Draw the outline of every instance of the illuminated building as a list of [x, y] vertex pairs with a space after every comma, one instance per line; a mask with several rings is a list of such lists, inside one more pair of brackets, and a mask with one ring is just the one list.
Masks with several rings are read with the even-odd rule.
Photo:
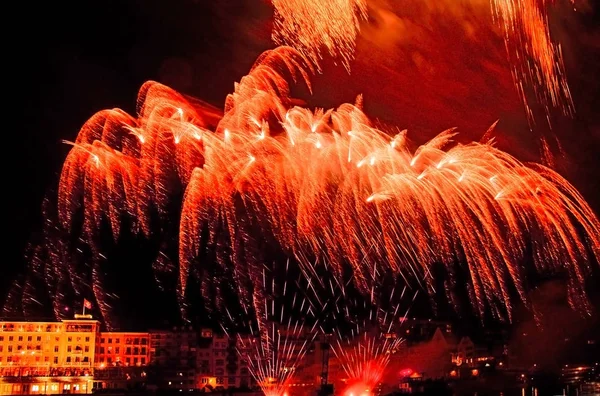
[[94, 389], [127, 388], [131, 388], [145, 382], [146, 378], [145, 366], [149, 365], [150, 359], [150, 337], [148, 332], [101, 332], [97, 340], [96, 354], [95, 358]]
[[90, 393], [92, 388], [95, 348], [99, 331], [99, 322], [86, 315], [85, 319], [67, 320], [56, 322], [0, 321], [0, 395], [35, 394]]
[[[101, 332], [99, 322], [91, 319], [91, 315], [77, 315], [81, 319], [43, 322], [13, 321], [0, 321], [0, 395], [51, 394], [77, 394], [90, 393], [99, 389], [131, 389], [141, 385], [153, 385], [157, 388], [185, 390], [202, 389], [225, 389], [235, 387], [251, 387], [255, 385], [246, 361], [238, 355], [245, 350], [238, 339], [215, 334], [210, 330], [195, 331], [191, 328], [176, 328], [170, 331], [134, 332]], [[252, 344], [248, 338], [243, 338], [246, 349]]]
[[98, 347], [96, 351], [96, 365], [100, 367], [121, 366], [146, 366], [150, 361], [150, 337], [149, 333], [118, 332], [101, 332], [99, 338]]

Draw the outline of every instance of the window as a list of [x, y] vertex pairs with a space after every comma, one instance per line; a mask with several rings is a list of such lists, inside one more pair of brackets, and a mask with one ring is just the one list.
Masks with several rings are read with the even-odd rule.
[[55, 356], [53, 360], [53, 364], [58, 364], [58, 357]]
[[37, 342], [41, 342], [42, 338], [41, 336], [37, 336], [36, 339]]
[[59, 346], [55, 346], [54, 348], [54, 352], [57, 353], [59, 352]]
[[85, 342], [89, 342], [90, 341], [90, 337], [88, 336], [89, 337], [85, 337]]
[[68, 346], [67, 347], [67, 352], [72, 352], [72, 346], [70, 345]]
[[101, 343], [105, 343], [105, 338], [101, 338]]
[[18, 339], [18, 341], [23, 341], [23, 336], [19, 336]]
[[4, 351], [3, 350], [3, 345], [0, 345], [0, 352]]
[[112, 338], [108, 338], [108, 343], [111, 344], [112, 344], [113, 339]]
[[84, 348], [84, 352], [89, 352], [89, 347], [87, 344]]
[[13, 347], [14, 346], [10, 345], [8, 347], [8, 352], [12, 352], [13, 351]]
[[72, 342], [72, 338], [70, 335], [67, 340], [67, 342]]
[[146, 364], [146, 360], [143, 356], [141, 359], [141, 364], [144, 365]]
[[142, 355], [146, 355], [146, 347], [142, 347], [141, 349], [141, 353]]
[[118, 354], [120, 353], [120, 348], [118, 347], [115, 348], [115, 353]]
[[68, 363], [71, 363], [71, 358], [69, 355], [66, 359], [67, 364]]
[[218, 385], [219, 384], [223, 384], [224, 382], [223, 378], [222, 377], [218, 377], [216, 381]]
[[9, 341], [13, 341], [14, 339], [14, 337], [13, 336], [9, 336]]
[[27, 339], [28, 342], [31, 342], [32, 340], [32, 336], [28, 336]]
[[0, 336], [0, 342], [3, 342], [4, 340], [4, 336]]

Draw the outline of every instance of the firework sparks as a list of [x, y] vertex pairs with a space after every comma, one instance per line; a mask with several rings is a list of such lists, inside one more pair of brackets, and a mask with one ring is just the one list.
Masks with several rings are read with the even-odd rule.
[[[525, 90], [528, 86], [533, 88], [536, 99], [544, 106], [547, 116], [551, 107], [562, 109], [563, 113], [569, 115], [573, 113], [573, 106], [571, 94], [567, 82], [563, 62], [561, 47], [552, 41], [548, 24], [547, 9], [553, 0], [536, 1], [532, 0], [491, 0], [495, 16], [499, 24], [503, 27], [505, 34], [505, 41], [509, 58], [513, 66], [513, 75], [515, 79], [517, 89], [526, 105], [528, 101]], [[532, 117], [528, 106], [528, 116]]]
[[[329, 299], [318, 312], [326, 312], [327, 304], [332, 306], [331, 314], [333, 329], [330, 338], [331, 349], [345, 374], [343, 395], [360, 395], [374, 391], [380, 383], [391, 358], [405, 340], [396, 336], [398, 329], [397, 325], [404, 320], [417, 295], [416, 291], [411, 300], [405, 299], [407, 287], [403, 287], [400, 293], [396, 293], [396, 287], [389, 288], [391, 278], [373, 267], [371, 274], [378, 283], [367, 296], [354, 296], [351, 290], [346, 290], [346, 284], [341, 282], [333, 283], [322, 289], [312, 289], [315, 295], [330, 295]], [[401, 310], [402, 303], [409, 303], [405, 310]]]
[[246, 361], [250, 372], [263, 392], [267, 396], [287, 396], [287, 391], [292, 380], [297, 371], [302, 369], [302, 363], [309, 348], [313, 343], [316, 336], [317, 320], [313, 320], [310, 326], [306, 318], [313, 318], [311, 304], [305, 298], [299, 295], [297, 291], [292, 293], [287, 283], [289, 278], [287, 273], [288, 265], [285, 266], [284, 282], [276, 283], [272, 273], [263, 272], [261, 287], [265, 292], [265, 300], [258, 302], [255, 308], [262, 307], [255, 311], [254, 320], [247, 324], [251, 333], [250, 337], [237, 334], [237, 350], [240, 357]]
[[[384, 324], [385, 328], [368, 326], [366, 318], [361, 323], [357, 322], [347, 337], [338, 332], [335, 342], [332, 345], [332, 350], [339, 361], [346, 375], [346, 389], [343, 394], [358, 394], [372, 392], [381, 381], [385, 371], [393, 355], [398, 349], [404, 340], [395, 336], [395, 330], [391, 332], [397, 316], [397, 308], [391, 315], [381, 314], [389, 317], [389, 323]], [[355, 392], [356, 387], [361, 391], [359, 393]], [[380, 313], [377, 309], [375, 315]]]
[[350, 71], [349, 63], [353, 57], [357, 38], [360, 30], [360, 22], [367, 18], [367, 0], [335, 0], [324, 2], [317, 0], [272, 0], [275, 11], [275, 17], [272, 37], [275, 43], [282, 45], [292, 45], [318, 66], [322, 58], [321, 50], [326, 49], [333, 58], [340, 59], [345, 68]]
[[[567, 83], [563, 62], [561, 47], [553, 42], [548, 24], [547, 10], [554, 0], [490, 0], [490, 5], [497, 24], [503, 28], [508, 58], [512, 66], [512, 72], [516, 87], [526, 108], [530, 121], [534, 122], [527, 91], [532, 88], [536, 98], [544, 107], [548, 117], [551, 106], [562, 110], [564, 114], [570, 115], [573, 111], [572, 97]], [[289, 45], [297, 49], [310, 59], [317, 66], [322, 60], [321, 50], [325, 47], [334, 58], [340, 58], [346, 69], [350, 70], [349, 62], [353, 59], [361, 21], [367, 20], [367, 0], [338, 0], [325, 3], [315, 0], [272, 0], [275, 11], [275, 21], [272, 35], [275, 43]]]
[[446, 131], [413, 151], [404, 132], [392, 137], [373, 127], [358, 102], [327, 111], [292, 107], [288, 77], [307, 81], [310, 70], [300, 54], [285, 46], [265, 53], [227, 99], [223, 118], [210, 130], [204, 110], [175, 92], [153, 82], [143, 87], [137, 119], [116, 110], [100, 113], [85, 124], [63, 167], [59, 194], [61, 222], [68, 228], [76, 211], [83, 210], [84, 232], [90, 244], [106, 218], [115, 236], [119, 234], [124, 216], [132, 219], [132, 232], [151, 233], [149, 218], [154, 211], [167, 219], [171, 202], [184, 187], [179, 234], [180, 293], [185, 292], [195, 258], [213, 251], [215, 266], [202, 282], [204, 294], [218, 300], [226, 279], [231, 279], [242, 306], [257, 306], [265, 301], [260, 288], [265, 247], [272, 245], [300, 261], [305, 257], [322, 257], [333, 274], [341, 274], [347, 265], [352, 269], [354, 285], [368, 295], [377, 279], [371, 275], [375, 267], [423, 284], [430, 291], [434, 288], [428, 271], [431, 263], [445, 263], [451, 285], [457, 286], [457, 273], [465, 274], [472, 304], [482, 316], [487, 309], [500, 318], [510, 318], [515, 297], [509, 291], [514, 288], [521, 300], [527, 302], [525, 266], [530, 258], [537, 273], [565, 273], [569, 279], [570, 303], [587, 309], [583, 280], [600, 253], [600, 222], [581, 195], [559, 174], [541, 165], [525, 164], [494, 147], [492, 142], [454, 144], [455, 131]]

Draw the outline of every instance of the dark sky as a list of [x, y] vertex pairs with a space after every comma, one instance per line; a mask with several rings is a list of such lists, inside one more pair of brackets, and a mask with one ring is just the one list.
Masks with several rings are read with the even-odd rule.
[[[3, 116], [11, 121], [3, 128], [8, 140], [5, 144], [5, 212], [9, 213], [5, 229], [3, 266], [0, 293], [23, 266], [23, 252], [28, 239], [42, 221], [40, 207], [44, 194], [56, 186], [61, 166], [69, 147], [61, 143], [61, 139], [74, 140], [81, 125], [99, 109], [118, 107], [133, 113], [138, 88], [148, 79], [156, 80], [221, 107], [225, 96], [248, 70], [257, 56], [272, 45], [269, 41], [271, 9], [267, 0], [220, 1], [190, 0], [87, 0], [75, 2], [21, 3], [19, 28], [8, 35], [12, 55], [6, 59], [10, 72], [5, 76], [9, 103]], [[486, 58], [486, 65], [499, 63], [498, 77], [489, 81], [466, 79], [461, 87], [479, 86], [466, 92], [478, 92], [486, 99], [473, 95], [461, 103], [461, 95], [443, 87], [443, 79], [457, 81], [451, 72], [431, 74], [432, 83], [402, 62], [409, 58], [407, 47], [398, 42], [389, 47], [377, 30], [381, 20], [376, 19], [358, 43], [357, 59], [351, 76], [330, 64], [316, 80], [314, 98], [318, 105], [335, 106], [364, 92], [366, 112], [373, 116], [427, 136], [453, 126], [463, 127], [468, 137], [477, 135], [498, 118], [509, 121], [498, 126], [502, 132], [513, 128], [501, 142], [509, 151], [532, 160], [538, 155], [529, 143], [543, 133], [538, 130], [529, 131], [509, 81], [503, 80], [506, 66], [496, 55], [501, 42], [493, 43], [493, 50], [477, 53], [466, 45], [461, 51], [450, 46], [420, 53], [421, 58], [434, 54], [445, 57], [439, 65], [459, 74], [471, 70], [483, 70], [478, 57]], [[582, 192], [600, 214], [600, 190], [598, 173], [600, 169], [600, 119], [597, 114], [600, 83], [600, 32], [596, 10], [557, 19], [555, 32], [564, 44], [567, 70], [577, 110], [575, 119], [559, 119], [554, 132], [567, 152], [560, 169]], [[425, 110], [421, 104], [435, 101], [435, 110]], [[431, 32], [429, 46], [442, 39]], [[448, 97], [436, 94], [442, 91], [450, 93]], [[454, 29], [442, 23], [443, 29]], [[455, 54], [454, 58], [439, 54]]]

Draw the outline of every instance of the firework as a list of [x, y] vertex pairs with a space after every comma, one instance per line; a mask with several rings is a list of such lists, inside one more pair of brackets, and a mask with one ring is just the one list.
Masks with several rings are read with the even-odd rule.
[[[529, 88], [533, 89], [535, 97], [544, 107], [548, 117], [551, 106], [561, 109], [564, 114], [573, 114], [573, 104], [564, 69], [561, 47], [553, 42], [548, 24], [547, 10], [554, 0], [490, 0], [490, 5], [496, 22], [503, 30], [507, 53], [516, 88], [521, 97], [531, 122], [534, 116], [529, 105]], [[340, 58], [346, 69], [350, 70], [350, 62], [353, 58], [361, 22], [367, 20], [367, 0], [342, 0], [323, 3], [317, 0], [272, 0], [275, 11], [275, 21], [272, 35], [275, 43], [293, 46], [318, 65], [322, 58], [321, 52], [324, 47], [335, 58]], [[452, 3], [453, 8], [462, 5]]]
[[272, 36], [275, 43], [279, 45], [292, 45], [318, 66], [321, 62], [323, 49], [327, 50], [332, 57], [340, 59], [346, 70], [350, 69], [349, 63], [353, 57], [357, 38], [360, 30], [360, 22], [367, 18], [367, 0], [335, 0], [324, 2], [317, 0], [272, 0], [275, 11], [275, 16]]
[[332, 276], [325, 263], [314, 262], [304, 266], [303, 279], [308, 279], [310, 284], [303, 288], [313, 298], [309, 299], [318, 306], [321, 331], [325, 335], [335, 357], [334, 361], [341, 370], [343, 395], [361, 395], [374, 392], [380, 383], [392, 356], [396, 353], [404, 340], [397, 337], [399, 326], [404, 320], [418, 293], [414, 292], [412, 300], [408, 299], [407, 287], [402, 280], [387, 272], [385, 268], [379, 270], [375, 265], [370, 272], [375, 284], [367, 295], [357, 293], [351, 278], [347, 280]]
[[259, 285], [265, 292], [265, 300], [258, 302], [258, 306], [265, 307], [256, 311], [248, 325], [250, 332], [250, 336], [237, 334], [237, 350], [240, 357], [246, 361], [250, 372], [263, 392], [267, 396], [286, 396], [289, 385], [296, 373], [303, 368], [303, 361], [306, 354], [313, 343], [317, 334], [316, 329], [319, 321], [314, 318], [314, 313], [311, 303], [297, 291], [291, 293], [292, 287], [288, 287], [287, 273], [289, 261], [285, 268], [284, 281], [276, 284], [274, 274], [264, 269], [262, 276], [263, 282]]
[[310, 70], [302, 56], [287, 46], [265, 53], [227, 99], [223, 117], [211, 131], [206, 120], [213, 115], [186, 98], [156, 83], [147, 84], [142, 91], [137, 118], [116, 110], [99, 113], [84, 126], [62, 169], [59, 197], [60, 218], [65, 227], [70, 228], [74, 214], [83, 211], [83, 232], [91, 245], [98, 230], [107, 219], [113, 234], [118, 235], [123, 218], [129, 218], [133, 233], [151, 234], [150, 219], [153, 212], [167, 219], [172, 202], [184, 188], [179, 235], [179, 286], [182, 296], [199, 262], [204, 274], [202, 291], [208, 301], [220, 301], [225, 285], [231, 284], [243, 307], [265, 302], [260, 285], [265, 252], [273, 248], [301, 262], [308, 257], [321, 258], [336, 277], [350, 267], [356, 288], [367, 295], [377, 281], [373, 271], [388, 272], [434, 291], [430, 268], [432, 263], [445, 263], [448, 294], [459, 288], [458, 279], [465, 279], [472, 304], [481, 315], [488, 311], [498, 318], [510, 318], [515, 297], [528, 304], [526, 270], [542, 273], [562, 273], [568, 278], [570, 303], [587, 310], [583, 281], [600, 253], [600, 222], [581, 195], [561, 175], [539, 164], [525, 164], [495, 148], [490, 140], [465, 144], [452, 143], [456, 133], [449, 129], [413, 151], [404, 131], [393, 136], [373, 127], [357, 102], [326, 111], [291, 106], [289, 79], [307, 81]]
[[[548, 116], [550, 107], [562, 109], [563, 113], [569, 115], [573, 113], [573, 106], [571, 94], [567, 83], [563, 60], [561, 47], [552, 41], [548, 21], [547, 9], [554, 0], [492, 0], [492, 6], [497, 22], [502, 26], [504, 30], [507, 53], [512, 65], [516, 86], [526, 105], [527, 101], [526, 87], [532, 87], [536, 98], [544, 107]], [[528, 116], [532, 117], [531, 110], [527, 107]]]
[[[381, 381], [392, 356], [396, 353], [404, 340], [396, 336], [398, 323], [402, 322], [401, 318], [406, 318], [408, 310], [401, 315], [399, 302], [387, 310], [378, 305], [376, 300], [372, 299], [367, 304], [366, 300], [362, 308], [367, 308], [366, 314], [359, 318], [354, 318], [353, 323], [348, 332], [344, 335], [337, 326], [335, 340], [332, 344], [332, 350], [339, 361], [346, 376], [344, 395], [360, 395], [374, 391]], [[353, 313], [360, 311], [359, 307], [348, 308], [346, 303], [346, 307], [337, 312], [344, 314], [337, 317], [339, 321], [347, 320], [351, 311]], [[390, 301], [394, 301], [395, 289], [386, 294]], [[405, 296], [406, 286], [400, 295], [400, 301]], [[374, 296], [374, 290], [369, 296]], [[416, 292], [413, 297], [413, 302], [416, 297]]]

